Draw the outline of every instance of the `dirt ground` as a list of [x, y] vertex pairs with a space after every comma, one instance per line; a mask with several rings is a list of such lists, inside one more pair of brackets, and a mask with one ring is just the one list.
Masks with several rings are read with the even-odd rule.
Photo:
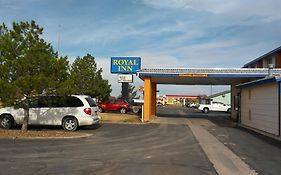
[[141, 123], [141, 117], [138, 115], [127, 113], [129, 114], [112, 113], [106, 112], [104, 113], [99, 113], [100, 117], [101, 117], [101, 121], [104, 122], [121, 123]]

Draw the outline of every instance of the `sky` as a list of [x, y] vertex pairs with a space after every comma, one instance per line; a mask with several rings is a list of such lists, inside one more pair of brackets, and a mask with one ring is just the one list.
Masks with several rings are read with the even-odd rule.
[[[0, 0], [0, 21], [11, 27], [12, 21], [28, 21], [35, 20], [37, 24], [44, 28], [43, 37], [47, 42], [51, 43], [61, 56], [68, 56], [71, 63], [78, 56], [83, 57], [88, 53], [94, 56], [99, 67], [103, 69], [103, 77], [112, 84], [112, 96], [118, 96], [121, 92], [121, 84], [117, 84], [117, 75], [110, 74], [110, 57], [115, 56], [140, 56], [142, 60], [142, 68], [238, 68], [250, 61], [280, 46], [281, 42], [281, 25], [280, 0], [234, 0], [230, 1], [220, 0], [59, 0]], [[228, 86], [192, 86], [158, 85], [159, 94], [175, 94], [188, 95], [209, 94], [228, 89]], [[135, 76], [133, 85], [137, 87], [144, 83]]]

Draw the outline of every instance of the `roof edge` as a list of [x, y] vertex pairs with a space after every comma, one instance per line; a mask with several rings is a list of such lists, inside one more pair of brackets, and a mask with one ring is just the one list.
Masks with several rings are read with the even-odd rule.
[[245, 68], [250, 65], [261, 60], [266, 57], [270, 55], [274, 54], [279, 51], [281, 51], [281, 46], [279, 46], [279, 47], [274, 49], [267, 53], [266, 53], [259, 57], [245, 64], [242, 68]]
[[220, 93], [213, 94], [207, 97], [212, 98], [225, 94], [232, 92], [229, 90], [225, 90], [227, 91], [218, 92]]
[[257, 86], [265, 84], [272, 83], [276, 82], [277, 83], [281, 82], [281, 78], [279, 77], [269, 77], [265, 78], [249, 82], [237, 85], [236, 87], [242, 89], [251, 87], [256, 86]]

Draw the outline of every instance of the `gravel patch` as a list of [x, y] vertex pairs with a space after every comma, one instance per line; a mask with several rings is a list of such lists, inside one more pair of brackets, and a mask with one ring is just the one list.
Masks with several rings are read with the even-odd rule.
[[0, 129], [0, 139], [6, 139], [29, 138], [71, 138], [84, 137], [85, 135], [85, 133], [73, 132], [55, 131], [30, 131], [12, 130], [8, 130]]

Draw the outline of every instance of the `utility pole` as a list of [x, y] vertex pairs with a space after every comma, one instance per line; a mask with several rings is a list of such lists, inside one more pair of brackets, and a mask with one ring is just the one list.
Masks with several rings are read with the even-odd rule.
[[60, 48], [60, 38], [61, 40], [60, 32], [61, 26], [59, 23], [58, 28], [58, 41], [57, 46], [58, 52], [58, 56], [59, 58]]

